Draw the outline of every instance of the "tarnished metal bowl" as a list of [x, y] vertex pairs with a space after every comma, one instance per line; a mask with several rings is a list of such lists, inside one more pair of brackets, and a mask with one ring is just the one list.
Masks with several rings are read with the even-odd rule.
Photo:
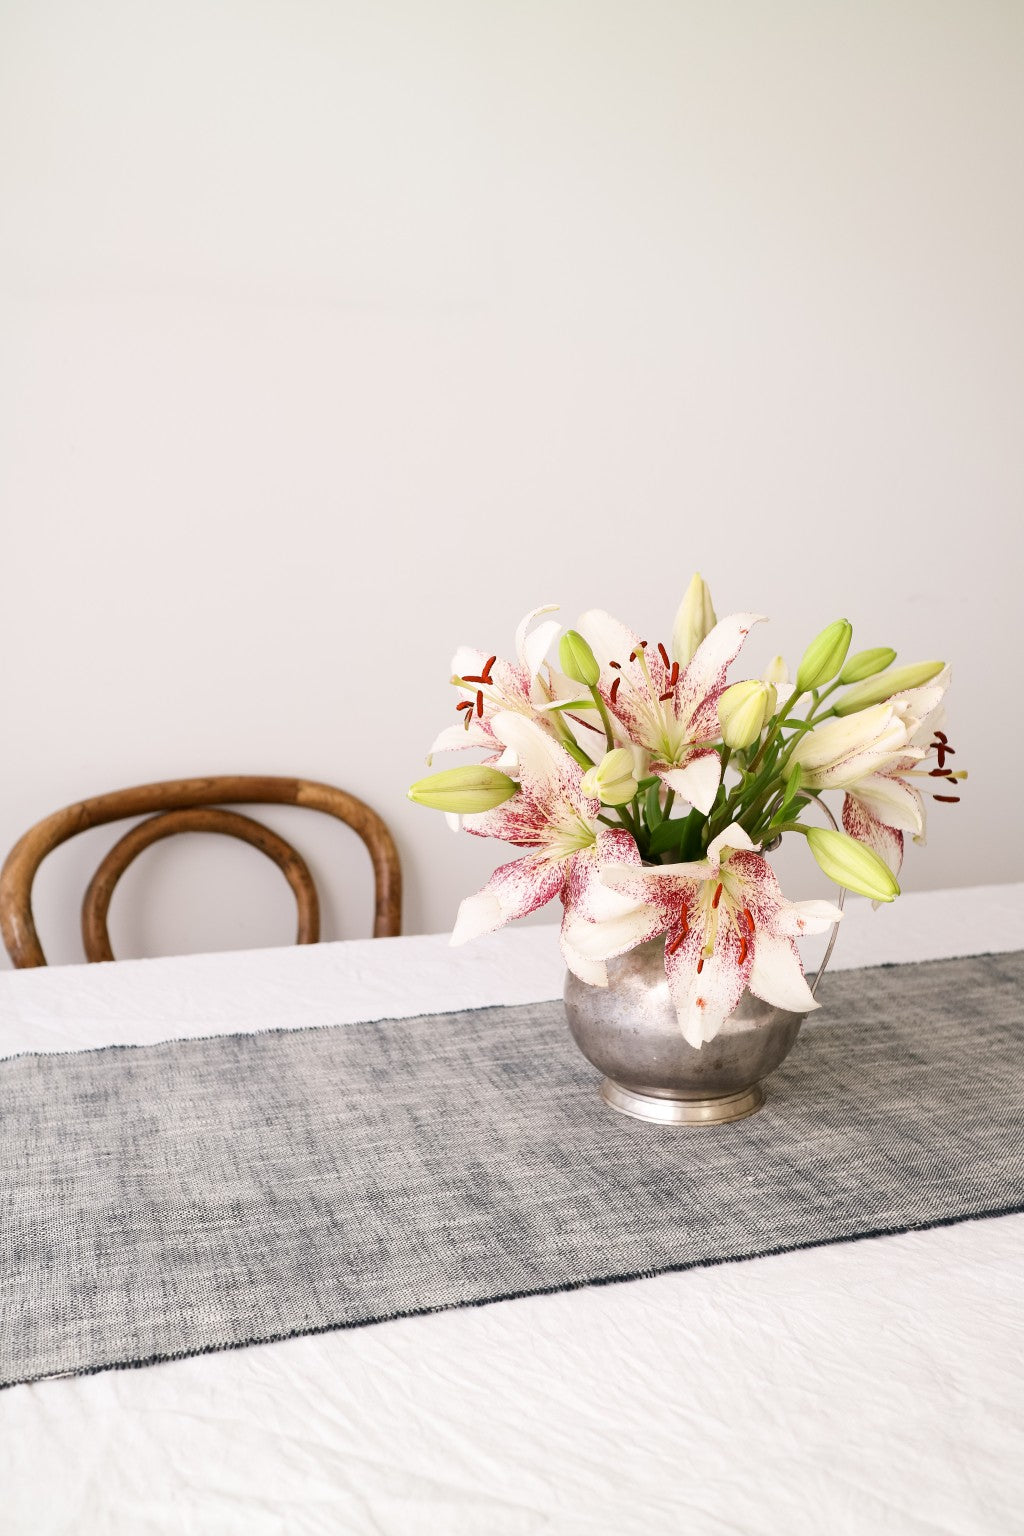
[[756, 1112], [765, 1101], [761, 1081], [783, 1061], [795, 1042], [804, 1016], [767, 1005], [747, 991], [716, 1037], [698, 1050], [683, 1040], [664, 970], [664, 938], [657, 938], [608, 963], [609, 988], [592, 987], [568, 972], [564, 996], [570, 1031], [583, 1056], [604, 1076], [600, 1091], [609, 1106], [634, 1118], [674, 1125], [722, 1124]]

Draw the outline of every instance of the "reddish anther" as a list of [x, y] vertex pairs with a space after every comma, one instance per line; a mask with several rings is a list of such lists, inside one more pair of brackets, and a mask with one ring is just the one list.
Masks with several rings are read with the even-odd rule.
[[478, 690], [476, 696], [476, 713], [478, 718], [482, 718], [484, 711], [484, 699], [482, 690]]
[[663, 643], [659, 642], [657, 648], [666, 669], [670, 669], [671, 663], [668, 653]]
[[684, 899], [681, 904], [680, 920], [682, 937], [685, 937], [689, 933], [688, 913], [686, 901]]
[[488, 658], [483, 670], [483, 675], [486, 683], [491, 683], [491, 670], [497, 659], [496, 654]]
[[672, 700], [674, 697], [674, 688], [670, 688], [659, 696], [659, 702], [664, 702]]
[[712, 902], [712, 908], [717, 909], [719, 905], [723, 891], [723, 887], [722, 883], [719, 883], [716, 888]]
[[677, 934], [666, 946], [666, 955], [673, 955], [683, 942], [685, 937], [685, 931]]
[[670, 687], [674, 688], [678, 682], [680, 669], [680, 665], [678, 661], [672, 662], [671, 674], [669, 680]]
[[474, 706], [472, 701], [467, 700], [463, 700], [456, 705], [456, 711], [472, 710]]
[[703, 969], [705, 960], [705, 955], [702, 953], [696, 968], [697, 974], [701, 973]]
[[750, 911], [748, 907], [744, 907], [743, 912], [745, 918], [748, 924], [751, 934], [754, 934], [754, 922]]
[[741, 966], [746, 959], [748, 948], [746, 935], [741, 930], [740, 937], [740, 950], [738, 958], [738, 962]]
[[609, 667], [617, 671], [621, 670], [621, 664], [618, 662], [611, 659], [608, 663]]
[[962, 797], [958, 795], [935, 795], [931, 798], [939, 802], [948, 803], [958, 803]]
[[614, 706], [621, 681], [620, 677], [616, 677], [612, 683], [609, 695], [609, 701]]

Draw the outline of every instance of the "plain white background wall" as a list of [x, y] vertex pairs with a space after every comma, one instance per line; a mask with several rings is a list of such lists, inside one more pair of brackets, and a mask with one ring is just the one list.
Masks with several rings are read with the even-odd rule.
[[[64, 802], [150, 778], [231, 771], [297, 773], [345, 784], [390, 820], [406, 863], [408, 930], [441, 929], [506, 849], [451, 837], [440, 818], [403, 799], [435, 730], [451, 716], [448, 659], [459, 640], [507, 651], [519, 614], [540, 602], [606, 606], [647, 633], [664, 635], [693, 568], [709, 578], [719, 613], [749, 606], [774, 616], [748, 652], [759, 665], [778, 649], [794, 661], [807, 638], [840, 613], [854, 620], [856, 647], [892, 643], [906, 660], [943, 655], [955, 663], [949, 730], [972, 777], [961, 806], [934, 809], [930, 845], [907, 858], [905, 889], [1019, 878], [1021, 715], [1017, 674], [1024, 388], [1024, 8], [1012, 0], [863, 0], [863, 4], [415, 0], [0, 0], [0, 467], [5, 750], [0, 845]], [[285, 941], [292, 931], [291, 897], [270, 864], [222, 839], [187, 840], [149, 852], [114, 899], [113, 944], [122, 955]], [[350, 834], [306, 813], [268, 816], [309, 854], [327, 895], [327, 936], [367, 932], [367, 895]], [[52, 857], [39, 880], [39, 925], [53, 961], [77, 958], [76, 901], [109, 833], [93, 833]]]

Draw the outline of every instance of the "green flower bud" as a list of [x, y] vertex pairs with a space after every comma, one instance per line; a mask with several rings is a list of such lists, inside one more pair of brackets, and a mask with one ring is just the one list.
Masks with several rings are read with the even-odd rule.
[[723, 742], [731, 749], [747, 748], [759, 738], [766, 722], [773, 710], [775, 701], [775, 688], [763, 682], [753, 680], [739, 682], [726, 689], [718, 700], [718, 712]]
[[780, 655], [776, 655], [766, 668], [762, 675], [765, 682], [774, 685], [779, 685], [784, 683], [788, 677], [788, 670], [784, 658]]
[[897, 655], [893, 648], [883, 647], [861, 651], [848, 659], [840, 675], [840, 681], [843, 685], [860, 682], [875, 675], [891, 665]]
[[810, 828], [806, 835], [810, 849], [820, 868], [836, 884], [880, 902], [891, 902], [900, 892], [900, 887], [886, 864], [866, 845], [842, 832], [830, 829]]
[[844, 716], [885, 701], [894, 695], [924, 685], [943, 671], [946, 664], [941, 661], [930, 661], [891, 669], [852, 688], [837, 701], [834, 707], [836, 715]]
[[419, 804], [457, 814], [474, 814], [494, 809], [517, 793], [518, 785], [504, 773], [492, 767], [478, 765], [458, 767], [436, 773], [413, 784], [408, 791], [408, 798]]
[[564, 674], [572, 680], [588, 687], [596, 686], [600, 676], [600, 669], [592, 650], [583, 636], [574, 630], [568, 630], [561, 638], [559, 646], [559, 656], [561, 668]]
[[844, 663], [852, 636], [852, 627], [848, 620], [840, 619], [827, 626], [809, 645], [801, 661], [796, 680], [796, 688], [803, 694], [822, 687], [836, 676]]
[[687, 665], [703, 641], [715, 626], [717, 621], [708, 587], [699, 573], [694, 573], [674, 622], [672, 641], [672, 655], [683, 666]]
[[597, 798], [605, 805], [616, 806], [628, 803], [636, 794], [639, 785], [634, 773], [635, 764], [633, 752], [627, 748], [617, 748], [606, 753], [599, 764], [589, 769], [582, 779], [582, 791], [585, 795]]

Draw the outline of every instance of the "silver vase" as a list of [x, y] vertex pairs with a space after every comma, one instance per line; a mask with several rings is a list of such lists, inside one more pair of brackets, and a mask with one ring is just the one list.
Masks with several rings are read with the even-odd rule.
[[[805, 1014], [789, 1012], [766, 1003], [747, 991], [713, 1040], [696, 1049], [683, 1038], [665, 976], [663, 935], [608, 963], [609, 987], [596, 988], [567, 973], [564, 995], [569, 1028], [582, 1054], [604, 1077], [599, 1091], [608, 1105], [622, 1113], [643, 1120], [682, 1126], [721, 1124], [755, 1113], [764, 1103], [763, 1079], [783, 1061], [795, 1042]], [[838, 928], [836, 924], [811, 989], [813, 995], [831, 954]]]

